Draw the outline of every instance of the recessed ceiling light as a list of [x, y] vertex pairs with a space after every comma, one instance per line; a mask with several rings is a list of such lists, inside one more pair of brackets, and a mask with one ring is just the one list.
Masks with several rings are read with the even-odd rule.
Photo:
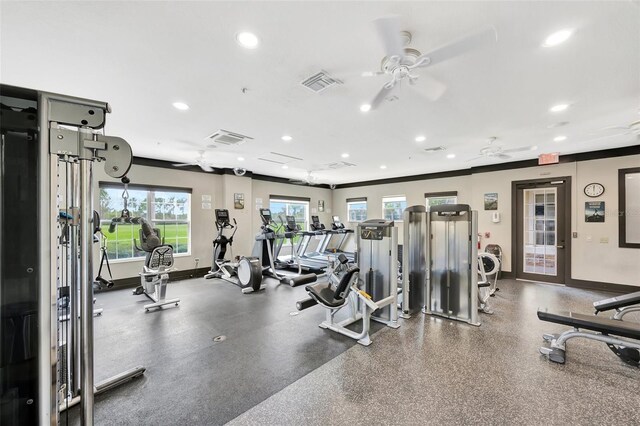
[[562, 136], [558, 136], [553, 139], [556, 142], [561, 142], [566, 140], [567, 138], [566, 136], [560, 135]]
[[285, 163], [285, 165], [282, 165], [282, 169], [288, 169], [288, 167]]
[[287, 142], [292, 140], [292, 137], [288, 135], [283, 135], [281, 139], [284, 141], [288, 141]]
[[455, 158], [456, 156], [456, 155], [452, 153], [453, 154], [448, 154], [447, 153], [446, 158], [451, 159]]
[[422, 135], [420, 135], [415, 138], [416, 143], [417, 142], [422, 142], [426, 140], [426, 137]]
[[536, 145], [532, 146], [531, 146], [530, 150], [533, 151], [537, 150], [538, 148], [538, 146], [534, 146]]
[[237, 157], [237, 160], [239, 161], [243, 161], [246, 159], [243, 157]]
[[259, 42], [258, 37], [254, 34], [250, 32], [241, 32], [236, 35], [236, 39], [239, 44], [244, 47], [248, 49], [254, 49], [258, 46]]
[[382, 165], [381, 164], [380, 169], [385, 169], [388, 167], [386, 165]]
[[557, 104], [559, 105], [554, 105], [554, 106], [550, 108], [550, 112], [561, 112], [566, 110], [569, 106], [569, 104]]
[[551, 47], [556, 46], [564, 42], [570, 38], [573, 32], [573, 29], [563, 29], [552, 34], [548, 36], [545, 40], [543, 44], [544, 47]]
[[181, 110], [189, 110], [190, 107], [185, 103], [181, 102], [175, 102], [172, 104], [176, 109]]
[[362, 104], [360, 107], [360, 111], [362, 112], [366, 112], [370, 111], [371, 107], [371, 105], [369, 104]]
[[345, 158], [349, 158], [350, 155], [348, 153], [344, 153], [340, 155], [342, 156], [340, 157]]

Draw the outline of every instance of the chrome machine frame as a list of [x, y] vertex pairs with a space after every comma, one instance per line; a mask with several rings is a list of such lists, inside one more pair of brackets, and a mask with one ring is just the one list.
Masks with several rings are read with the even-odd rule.
[[[93, 365], [93, 279], [92, 250], [94, 229], [93, 216], [93, 163], [104, 162], [105, 173], [119, 179], [129, 171], [132, 161], [131, 148], [125, 140], [96, 133], [105, 126], [105, 115], [111, 111], [108, 103], [45, 92], [38, 92], [39, 116], [39, 155], [40, 179], [38, 185], [39, 216], [38, 220], [40, 300], [39, 313], [39, 425], [56, 425], [59, 421], [59, 410], [80, 402], [82, 425], [93, 425], [94, 394], [109, 389], [143, 373], [145, 368], [137, 367], [94, 386]], [[69, 284], [69, 303], [73, 311], [69, 318], [71, 330], [71, 343], [66, 351], [58, 351], [58, 309], [57, 288], [62, 279]], [[59, 227], [55, 227], [59, 211], [58, 185], [63, 181], [70, 192], [65, 199], [73, 243], [69, 242], [66, 255], [62, 258], [58, 242]], [[68, 386], [58, 384], [59, 363], [66, 363], [71, 356], [76, 367], [67, 373], [72, 378]], [[67, 172], [63, 178], [58, 172], [61, 163]], [[66, 277], [60, 270], [66, 270]], [[66, 355], [68, 359], [58, 359]]]
[[370, 316], [372, 320], [382, 323], [392, 328], [398, 328], [398, 293], [397, 288], [398, 282], [397, 277], [398, 273], [397, 252], [397, 229], [392, 221], [376, 219], [371, 219], [358, 224], [356, 244], [356, 254], [357, 264], [360, 269], [359, 278], [359, 288], [364, 290], [371, 298], [375, 305], [375, 309]]
[[427, 219], [428, 215], [425, 207], [421, 205], [406, 207], [403, 214], [404, 232], [402, 270], [401, 317], [407, 319], [424, 308], [426, 287], [429, 274], [427, 249], [429, 232]]
[[427, 281], [426, 302], [423, 310], [425, 314], [440, 316], [469, 323], [476, 326], [480, 325], [478, 310], [478, 251], [476, 243], [477, 229], [477, 212], [471, 210], [470, 206], [461, 204], [432, 206], [429, 215], [429, 224], [430, 236], [428, 249], [429, 271]]

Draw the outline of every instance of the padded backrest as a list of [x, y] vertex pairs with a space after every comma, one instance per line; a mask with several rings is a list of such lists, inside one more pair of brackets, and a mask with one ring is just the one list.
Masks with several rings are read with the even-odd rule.
[[342, 277], [334, 293], [333, 298], [335, 300], [344, 300], [347, 296], [351, 288], [350, 284], [355, 275], [359, 272], [359, 268], [357, 266], [353, 266], [348, 269]]
[[166, 268], [172, 267], [174, 263], [173, 250], [172, 246], [168, 245], [162, 245], [153, 249], [153, 250], [147, 257], [145, 262], [147, 267], [151, 269], [158, 269], [162, 266]]

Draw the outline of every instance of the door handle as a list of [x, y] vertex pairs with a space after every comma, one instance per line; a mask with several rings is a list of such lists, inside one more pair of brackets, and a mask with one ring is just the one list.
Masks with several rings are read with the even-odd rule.
[[560, 249], [564, 249], [564, 245], [557, 245], [556, 247]]

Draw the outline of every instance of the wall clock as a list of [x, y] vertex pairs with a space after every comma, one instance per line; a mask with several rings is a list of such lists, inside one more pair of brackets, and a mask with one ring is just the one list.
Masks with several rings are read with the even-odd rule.
[[599, 183], [589, 183], [591, 184], [587, 184], [584, 188], [584, 194], [589, 197], [593, 198], [598, 197], [604, 193], [605, 189], [603, 185]]

